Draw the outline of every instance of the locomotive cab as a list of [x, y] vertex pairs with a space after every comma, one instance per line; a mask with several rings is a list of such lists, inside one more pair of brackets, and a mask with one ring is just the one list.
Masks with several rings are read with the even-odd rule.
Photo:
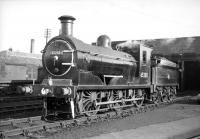
[[119, 44], [116, 46], [120, 52], [121, 51], [128, 53], [134, 57], [136, 59], [137, 63], [137, 68], [135, 77], [132, 84], [143, 84], [150, 85], [151, 73], [151, 58], [152, 48], [149, 47], [145, 45], [140, 43], [138, 44], [136, 44], [132, 42], [127, 42]]

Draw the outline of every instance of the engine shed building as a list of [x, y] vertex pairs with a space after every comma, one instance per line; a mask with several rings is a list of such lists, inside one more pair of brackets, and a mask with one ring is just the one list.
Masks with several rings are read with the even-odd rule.
[[172, 55], [168, 56], [168, 59], [171, 59], [178, 62], [181, 68], [180, 73], [180, 86], [181, 90], [200, 90], [200, 60], [200, 56], [199, 54], [187, 53], [183, 53], [185, 54], [177, 55]]

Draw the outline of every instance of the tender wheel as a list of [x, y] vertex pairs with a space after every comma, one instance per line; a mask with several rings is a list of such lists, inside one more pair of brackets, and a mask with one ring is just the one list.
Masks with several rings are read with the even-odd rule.
[[100, 108], [100, 104], [98, 107], [96, 104], [97, 102], [101, 102], [101, 94], [100, 92], [96, 92], [84, 91], [82, 95], [82, 108], [84, 113], [88, 116], [92, 116], [96, 115]]
[[171, 88], [169, 93], [168, 100], [171, 101], [175, 99], [176, 97], [176, 88]]
[[168, 94], [166, 89], [164, 89], [164, 92], [163, 90], [161, 98], [162, 102], [168, 102]]
[[161, 102], [161, 96], [159, 92], [154, 92], [152, 96], [152, 99], [153, 103], [157, 104]]
[[140, 89], [136, 91], [135, 94], [135, 99], [136, 97], [135, 103], [136, 107], [141, 107], [143, 105], [144, 99], [144, 95], [145, 95], [143, 91]]

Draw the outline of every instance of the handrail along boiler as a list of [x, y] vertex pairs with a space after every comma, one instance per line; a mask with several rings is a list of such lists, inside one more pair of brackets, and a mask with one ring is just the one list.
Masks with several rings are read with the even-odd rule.
[[[134, 105], [138, 107], [142, 106], [145, 99], [151, 101], [157, 102], [159, 101], [171, 100], [174, 96], [178, 87], [176, 66], [172, 68], [168, 65], [163, 66], [158, 59], [153, 66], [151, 63], [151, 48], [144, 46], [140, 46], [129, 49], [121, 49], [121, 51], [113, 50], [110, 44], [111, 44], [109, 37], [105, 35], [98, 38], [97, 46], [87, 44], [78, 39], [73, 36], [73, 22], [75, 18], [71, 16], [62, 16], [58, 18], [61, 22], [61, 30], [60, 34], [49, 41], [42, 52], [42, 58], [43, 68], [39, 73], [39, 77], [42, 82], [40, 85], [34, 85], [34, 94], [44, 96], [45, 99], [44, 104], [44, 117], [50, 114], [69, 113], [74, 117], [78, 115], [85, 115], [89, 116], [97, 114], [97, 112], [112, 109], [116, 109]], [[161, 67], [164, 68], [168, 67], [166, 71], [168, 73], [162, 73], [162, 76], [158, 75], [156, 71], [160, 71]], [[169, 84], [173, 74], [173, 84]], [[164, 82], [168, 82], [167, 86]]]

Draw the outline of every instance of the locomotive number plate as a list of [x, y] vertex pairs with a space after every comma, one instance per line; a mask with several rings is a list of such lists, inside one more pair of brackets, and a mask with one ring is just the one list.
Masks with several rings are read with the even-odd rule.
[[52, 50], [51, 55], [63, 55], [63, 51], [53, 51]]

